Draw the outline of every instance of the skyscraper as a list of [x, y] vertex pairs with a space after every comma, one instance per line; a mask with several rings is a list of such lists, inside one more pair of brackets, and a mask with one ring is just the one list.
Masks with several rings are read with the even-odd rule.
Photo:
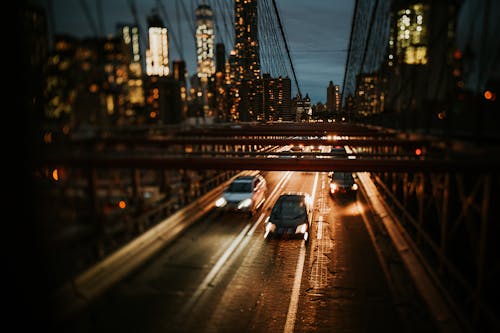
[[332, 81], [330, 81], [328, 86], [327, 89], [327, 111], [332, 112], [336, 112], [340, 111], [340, 98], [339, 87], [338, 85], [334, 85]]
[[197, 62], [197, 73], [200, 78], [212, 76], [215, 72], [214, 49], [214, 39], [215, 41], [214, 31], [213, 12], [210, 6], [204, 3], [204, 1], [196, 8], [196, 40]]
[[225, 46], [223, 43], [217, 43], [216, 46], [216, 72], [225, 72], [226, 59], [226, 55]]
[[195, 92], [199, 103], [203, 109], [203, 117], [207, 118], [215, 116], [213, 110], [210, 106], [209, 90], [210, 78], [212, 78], [215, 73], [215, 49], [215, 38], [214, 31], [213, 12], [210, 6], [208, 6], [203, 0], [196, 10], [196, 40], [197, 62], [197, 77], [199, 81], [199, 90]]
[[148, 18], [148, 27], [149, 47], [146, 51], [146, 73], [150, 76], [166, 76], [170, 74], [169, 63], [168, 40], [167, 28], [164, 25], [155, 9], [152, 14]]
[[236, 81], [241, 82], [244, 80], [259, 79], [260, 77], [260, 61], [259, 52], [258, 31], [257, 0], [235, 0], [235, 42], [236, 60], [238, 65]]
[[258, 35], [258, 12], [257, 0], [235, 0], [235, 61], [236, 65], [235, 80], [235, 94], [236, 98], [234, 101], [239, 120], [246, 121], [255, 120], [261, 107], [262, 83], [260, 79], [261, 72], [260, 63]]
[[137, 111], [145, 104], [144, 88], [142, 78], [143, 73], [142, 60], [139, 39], [139, 28], [137, 25], [121, 24], [117, 24], [117, 33], [125, 47], [125, 62], [127, 67], [124, 71], [126, 74], [126, 81], [128, 85], [128, 95], [126, 99], [128, 104], [127, 114], [131, 116], [136, 116]]

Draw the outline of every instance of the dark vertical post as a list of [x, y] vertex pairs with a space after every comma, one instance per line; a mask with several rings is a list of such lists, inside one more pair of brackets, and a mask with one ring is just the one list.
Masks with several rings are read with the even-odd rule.
[[477, 263], [477, 270], [476, 283], [475, 298], [476, 296], [475, 305], [475, 313], [474, 313], [476, 321], [480, 321], [481, 307], [481, 297], [483, 286], [485, 266], [486, 247], [487, 235], [488, 219], [489, 205], [491, 190], [491, 186], [492, 176], [488, 174], [484, 176], [483, 197], [481, 209], [481, 223], [479, 235], [479, 247]]
[[417, 189], [418, 207], [418, 221], [419, 229], [417, 237], [417, 244], [421, 245], [420, 244], [422, 240], [423, 225], [424, 219], [424, 209], [425, 187], [425, 173], [424, 175], [423, 173], [419, 175], [419, 181]]
[[442, 201], [441, 216], [441, 235], [439, 257], [439, 273], [443, 273], [443, 267], [445, 259], [446, 254], [447, 240], [447, 235], [448, 229], [447, 231], [448, 219], [449, 198], [450, 178], [450, 174], [446, 173], [444, 176], [443, 195]]

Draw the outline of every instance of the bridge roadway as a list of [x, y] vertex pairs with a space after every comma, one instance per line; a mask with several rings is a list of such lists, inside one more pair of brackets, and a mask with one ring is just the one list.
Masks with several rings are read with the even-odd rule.
[[[253, 218], [210, 210], [156, 254], [78, 312], [58, 322], [52, 331], [71, 332], [329, 332], [457, 332], [451, 318], [443, 318], [444, 312], [437, 313], [435, 304], [429, 306], [427, 297], [421, 294], [388, 234], [372, 211], [364, 188], [355, 200], [330, 198], [328, 191], [328, 178], [326, 172], [304, 172], [275, 171], [262, 173], [268, 181], [268, 198], [265, 204]], [[310, 242], [307, 246], [303, 240], [265, 240], [263, 222], [277, 196], [284, 191], [306, 191], [314, 196], [314, 223]]]

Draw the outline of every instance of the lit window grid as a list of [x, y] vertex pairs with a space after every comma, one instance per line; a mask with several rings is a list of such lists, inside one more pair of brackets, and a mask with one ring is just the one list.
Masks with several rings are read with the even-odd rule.
[[[427, 64], [427, 46], [428, 38], [427, 33], [427, 28], [425, 24], [425, 18], [428, 12], [427, 7], [429, 6], [418, 3], [406, 8], [402, 9], [397, 12], [398, 17], [396, 25], [396, 51], [398, 55], [402, 56], [403, 62], [407, 64]], [[392, 52], [389, 56], [389, 61], [392, 66], [393, 55]], [[391, 37], [390, 42], [390, 49], [392, 49], [394, 42]]]
[[197, 44], [197, 51], [198, 73], [198, 77], [209, 77], [215, 73], [214, 48], [214, 33], [213, 29], [206, 24], [202, 24], [198, 26], [196, 34]]
[[159, 27], [150, 27], [149, 30], [149, 34], [150, 48], [146, 51], [147, 63], [147, 74], [150, 76], [156, 75], [159, 76], [167, 76], [170, 72], [169, 68], [168, 51], [168, 46], [167, 29]]

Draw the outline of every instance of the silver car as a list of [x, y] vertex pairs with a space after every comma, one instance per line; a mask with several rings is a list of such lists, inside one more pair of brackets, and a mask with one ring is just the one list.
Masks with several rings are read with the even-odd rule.
[[258, 174], [257, 175], [247, 176], [240, 176], [234, 179], [228, 187], [224, 191], [222, 195], [215, 203], [215, 207], [223, 211], [242, 212], [252, 215], [260, 208], [266, 199], [267, 195], [267, 183], [265, 179], [262, 175]]

